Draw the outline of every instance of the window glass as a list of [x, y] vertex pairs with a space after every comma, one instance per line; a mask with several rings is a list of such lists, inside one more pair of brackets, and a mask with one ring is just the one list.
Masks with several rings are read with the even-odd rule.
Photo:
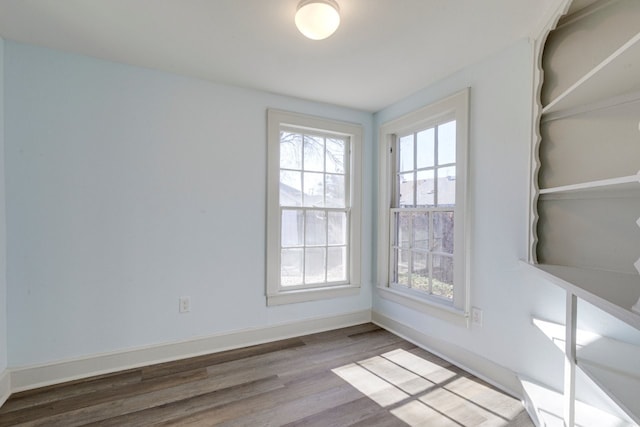
[[451, 164], [456, 162], [456, 121], [451, 121], [438, 126], [438, 164], [440, 165]]
[[378, 292], [381, 297], [456, 323], [466, 326], [470, 308], [470, 281], [468, 275], [468, 257], [469, 249], [467, 199], [469, 128], [469, 88], [382, 124], [379, 130], [378, 197], [378, 247], [377, 266]]
[[346, 245], [347, 233], [347, 214], [344, 212], [328, 212], [328, 241], [329, 245]]
[[456, 167], [455, 163], [456, 135], [456, 121], [449, 121], [398, 139], [396, 147], [397, 153], [396, 166], [397, 186], [398, 190], [394, 203], [393, 227], [394, 231], [392, 260], [395, 273], [394, 279], [396, 284], [448, 299], [453, 299], [454, 212], [456, 199]]
[[406, 171], [414, 169], [414, 164], [413, 157], [414, 153], [413, 144], [413, 135], [410, 135], [400, 138], [400, 144], [399, 142], [400, 150], [401, 154], [399, 160], [399, 171]]
[[301, 169], [302, 155], [302, 140], [301, 135], [297, 133], [285, 132], [284, 131], [280, 133], [280, 167], [284, 169]]
[[416, 167], [420, 169], [428, 167], [433, 167], [435, 164], [435, 141], [434, 137], [435, 131], [433, 127], [428, 129], [424, 130], [417, 133], [417, 162]]
[[456, 166], [450, 166], [448, 167], [441, 168], [437, 169], [438, 177], [437, 181], [438, 185], [437, 191], [438, 197], [437, 206], [455, 206], [456, 184]]
[[301, 285], [303, 282], [303, 258], [304, 260], [303, 249], [283, 249], [281, 255], [281, 276], [282, 286], [290, 286]]
[[416, 183], [417, 186], [416, 191], [416, 206], [420, 207], [433, 206], [435, 205], [435, 180], [434, 169], [429, 170], [421, 170], [416, 173], [417, 178]]
[[333, 173], [344, 173], [345, 148], [346, 146], [344, 139], [327, 138], [326, 143], [326, 172]]
[[266, 295], [268, 305], [288, 304], [357, 294], [360, 286], [361, 232], [362, 125], [269, 109], [267, 113], [268, 170], [267, 179], [267, 242]]
[[305, 249], [305, 260], [304, 264], [305, 272], [305, 283], [310, 284], [325, 282], [326, 275], [325, 264], [326, 248], [322, 247], [323, 248], [309, 248]]
[[312, 134], [280, 131], [280, 195], [279, 204], [281, 208], [280, 229], [281, 286], [288, 287], [315, 284], [346, 282], [347, 278], [348, 264], [348, 208], [349, 204], [347, 188], [348, 183], [345, 165], [347, 157], [348, 139], [343, 137], [330, 137]]
[[[304, 135], [304, 171], [324, 171], [324, 139], [316, 136]], [[281, 156], [286, 155], [286, 153], [281, 153]]]

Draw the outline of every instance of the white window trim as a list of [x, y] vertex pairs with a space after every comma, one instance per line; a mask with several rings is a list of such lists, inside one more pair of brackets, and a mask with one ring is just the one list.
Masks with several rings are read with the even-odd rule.
[[[354, 295], [359, 293], [361, 276], [361, 230], [362, 180], [362, 146], [363, 130], [361, 125], [327, 119], [291, 112], [269, 109], [267, 113], [267, 132], [268, 154], [267, 177], [267, 222], [266, 297], [268, 306], [295, 303]], [[349, 137], [351, 150], [350, 159], [350, 195], [349, 256], [349, 284], [325, 285], [309, 288], [288, 290], [280, 286], [280, 205], [279, 201], [280, 141], [280, 126], [335, 134]]]
[[[378, 228], [377, 289], [380, 296], [419, 311], [462, 325], [468, 326], [470, 306], [470, 279], [469, 268], [470, 262], [468, 183], [469, 99], [469, 87], [448, 97], [384, 124], [380, 127], [379, 144]], [[455, 279], [453, 303], [408, 289], [400, 289], [390, 286], [390, 212], [393, 194], [393, 169], [391, 150], [396, 136], [423, 130], [441, 121], [448, 116], [455, 117], [458, 140], [456, 151], [456, 181], [463, 184], [456, 187], [455, 235], [454, 244], [456, 248], [454, 266], [454, 275]]]

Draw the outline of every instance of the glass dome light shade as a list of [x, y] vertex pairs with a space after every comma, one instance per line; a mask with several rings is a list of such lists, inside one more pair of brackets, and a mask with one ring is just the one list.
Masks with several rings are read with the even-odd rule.
[[337, 29], [340, 23], [340, 17], [338, 4], [332, 0], [304, 0], [299, 3], [295, 18], [295, 23], [299, 31], [308, 38], [314, 40], [320, 40], [325, 39], [333, 34]]

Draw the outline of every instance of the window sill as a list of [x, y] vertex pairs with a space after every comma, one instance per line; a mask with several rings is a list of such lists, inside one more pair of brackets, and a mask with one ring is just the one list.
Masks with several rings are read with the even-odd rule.
[[267, 306], [272, 306], [304, 302], [341, 297], [356, 295], [360, 292], [360, 285], [346, 285], [342, 286], [336, 286], [321, 288], [303, 289], [287, 291], [282, 291], [276, 294], [271, 295], [267, 295]]
[[386, 287], [378, 286], [378, 293], [383, 298], [400, 304], [417, 311], [434, 316], [458, 326], [469, 327], [469, 314], [463, 310], [431, 300], [410, 295], [401, 291]]

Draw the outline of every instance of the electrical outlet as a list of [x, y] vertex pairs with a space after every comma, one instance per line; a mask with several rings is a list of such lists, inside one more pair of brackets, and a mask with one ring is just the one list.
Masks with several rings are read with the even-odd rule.
[[481, 327], [483, 322], [483, 311], [480, 309], [476, 307], [472, 307], [471, 312], [471, 320], [473, 324]]
[[179, 313], [185, 313], [190, 312], [191, 307], [191, 303], [189, 295], [184, 297], [180, 297], [179, 300]]

